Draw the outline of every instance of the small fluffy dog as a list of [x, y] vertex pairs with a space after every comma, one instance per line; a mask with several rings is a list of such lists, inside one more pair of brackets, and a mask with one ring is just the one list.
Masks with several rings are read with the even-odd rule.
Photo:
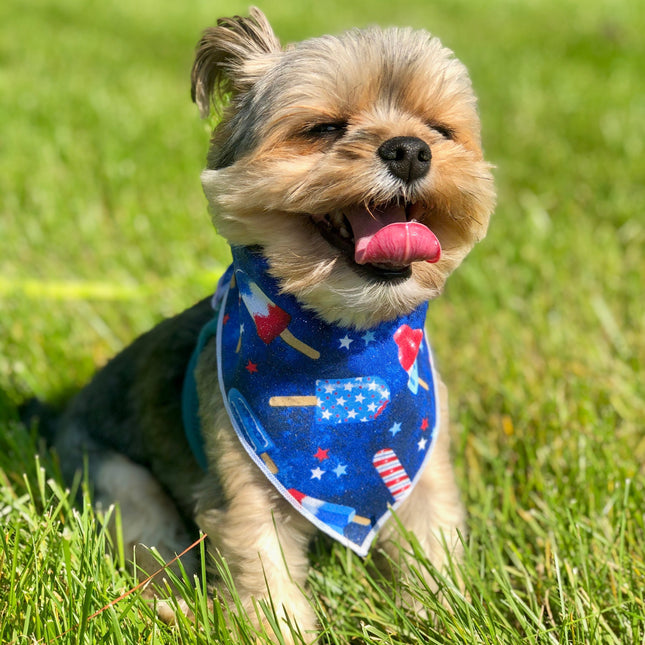
[[464, 516], [450, 462], [445, 389], [435, 374], [423, 328], [427, 302], [440, 294], [446, 279], [485, 232], [495, 201], [490, 166], [483, 158], [476, 101], [466, 69], [440, 41], [421, 30], [372, 28], [316, 38], [283, 49], [262, 12], [251, 8], [249, 17], [225, 18], [203, 33], [192, 70], [192, 95], [203, 116], [222, 103], [226, 106], [214, 131], [202, 180], [215, 225], [232, 246], [234, 263], [221, 282], [217, 294], [146, 333], [105, 366], [73, 400], [58, 421], [52, 442], [70, 481], [86, 466], [97, 505], [120, 504], [125, 543], [155, 546], [166, 558], [185, 549], [197, 527], [208, 534], [210, 553], [226, 560], [245, 608], [253, 616], [253, 599], [267, 599], [312, 638], [316, 616], [303, 593], [308, 571], [307, 545], [318, 528], [364, 555], [371, 543], [397, 559], [401, 537], [388, 517], [391, 509], [419, 542], [436, 568], [442, 568], [449, 552], [458, 555]]

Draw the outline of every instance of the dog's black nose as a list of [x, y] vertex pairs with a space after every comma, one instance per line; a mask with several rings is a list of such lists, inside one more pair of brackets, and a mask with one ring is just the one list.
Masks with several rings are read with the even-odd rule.
[[424, 141], [417, 137], [399, 136], [385, 141], [378, 149], [378, 155], [385, 163], [392, 174], [396, 177], [408, 183], [421, 178], [428, 173], [432, 156], [430, 148]]

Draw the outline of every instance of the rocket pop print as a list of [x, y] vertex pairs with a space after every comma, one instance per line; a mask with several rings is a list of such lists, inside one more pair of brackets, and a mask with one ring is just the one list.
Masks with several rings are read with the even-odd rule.
[[298, 339], [289, 331], [288, 326], [291, 321], [290, 314], [278, 306], [268, 298], [255, 282], [249, 279], [246, 273], [241, 270], [236, 270], [235, 275], [239, 292], [246, 308], [253, 319], [258, 335], [266, 345], [274, 341], [278, 336], [294, 349], [313, 359], [317, 359], [321, 356], [318, 351]]
[[409, 314], [365, 330], [330, 323], [302, 305], [271, 273], [271, 269], [260, 248], [232, 247], [233, 267], [225, 276], [217, 311], [217, 381], [242, 452], [280, 496], [312, 525], [363, 557], [394, 509], [408, 497], [428, 462], [438, 429], [438, 413], [431, 350], [424, 331], [426, 304]]
[[373, 458], [373, 464], [382, 480], [395, 500], [398, 501], [404, 498], [412, 487], [411, 481], [395, 452], [388, 447], [377, 452]]
[[339, 379], [328, 379], [316, 380], [316, 394], [311, 396], [272, 396], [269, 401], [270, 407], [316, 407], [315, 423], [320, 424], [339, 424], [371, 421], [379, 416], [385, 409], [389, 403], [390, 393], [387, 383], [381, 378], [373, 376]]
[[288, 490], [288, 493], [301, 504], [303, 508], [325, 523], [342, 533], [345, 527], [352, 522], [366, 526], [372, 525], [370, 519], [356, 514], [355, 509], [351, 507], [321, 500], [307, 495], [293, 488]]

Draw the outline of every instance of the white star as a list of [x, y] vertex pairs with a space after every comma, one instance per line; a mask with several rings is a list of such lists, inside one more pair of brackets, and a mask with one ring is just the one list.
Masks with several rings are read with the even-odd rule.
[[365, 397], [361, 394], [359, 393], [355, 398], [355, 399], [358, 403], [362, 403], [364, 401]]
[[355, 386], [353, 382], [350, 381], [344, 385], [344, 389], [347, 391], [351, 392]]
[[396, 421], [393, 425], [388, 431], [394, 436], [399, 432], [401, 431], [401, 423]]
[[427, 440], [428, 439], [422, 438], [418, 443], [418, 450], [420, 451], [425, 449], [426, 448]]
[[347, 402], [346, 401], [342, 396], [337, 398], [337, 404], [341, 406], [345, 406], [343, 405]]
[[362, 336], [362, 338], [366, 344], [366, 345], [375, 340], [375, 337], [373, 332], [369, 331]]
[[349, 350], [349, 346], [353, 340], [349, 338], [347, 334], [346, 334], [344, 338], [340, 339], [340, 346], [341, 348], [345, 348]]
[[332, 393], [334, 390], [334, 385], [330, 383], [326, 383], [324, 387], [324, 391], [327, 393]]
[[339, 464], [333, 471], [339, 478], [342, 475], [346, 475], [347, 467], [347, 466], [343, 464]]
[[368, 388], [370, 391], [374, 391], [378, 389], [380, 386], [374, 381], [369, 384]]
[[322, 414], [323, 419], [327, 420], [331, 418], [331, 413], [329, 410], [325, 410]]
[[357, 412], [354, 410], [350, 409], [347, 414], [347, 418], [349, 419], [353, 419], [357, 416]]
[[320, 480], [322, 476], [323, 475], [324, 475], [326, 471], [321, 470], [319, 467], [315, 467], [317, 468], [311, 470], [312, 474], [311, 479], [316, 479]]
[[372, 403], [370, 403], [367, 407], [367, 408], [370, 412], [374, 412], [377, 408], [376, 404]]

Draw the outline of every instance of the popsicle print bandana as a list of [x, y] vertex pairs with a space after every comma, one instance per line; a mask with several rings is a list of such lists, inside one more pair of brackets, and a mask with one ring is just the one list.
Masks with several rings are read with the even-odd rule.
[[220, 386], [232, 423], [245, 449], [280, 493], [317, 527], [364, 557], [379, 528], [411, 491], [428, 460], [438, 426], [435, 384], [429, 346], [423, 330], [427, 304], [405, 317], [368, 330], [359, 330], [327, 324], [312, 313], [303, 310], [292, 296], [280, 294], [275, 280], [268, 275], [266, 261], [255, 248], [233, 247], [233, 264], [219, 290], [217, 326]]

